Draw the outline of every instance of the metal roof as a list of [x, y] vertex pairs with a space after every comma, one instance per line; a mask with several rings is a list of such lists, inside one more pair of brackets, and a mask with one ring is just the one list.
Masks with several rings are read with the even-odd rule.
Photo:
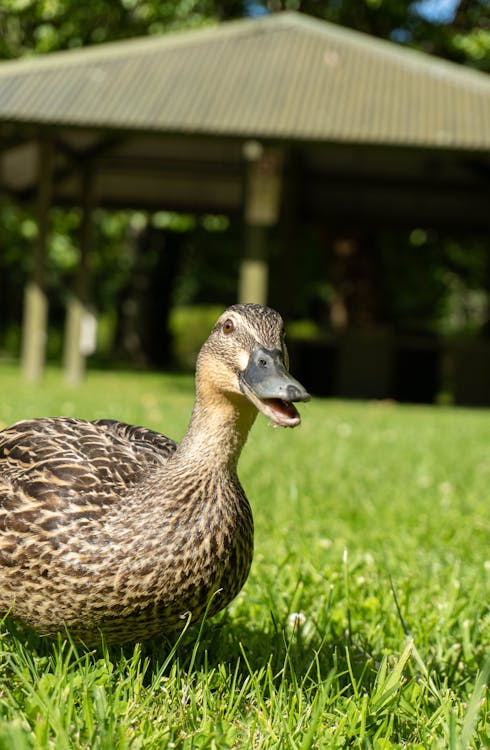
[[398, 145], [465, 150], [490, 151], [490, 76], [297, 13], [286, 12], [194, 30], [109, 44], [0, 63], [0, 122], [161, 133], [250, 137], [304, 141]]

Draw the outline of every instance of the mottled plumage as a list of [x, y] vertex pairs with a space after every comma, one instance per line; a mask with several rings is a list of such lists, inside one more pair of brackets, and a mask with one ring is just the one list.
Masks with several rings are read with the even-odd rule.
[[157, 432], [111, 420], [84, 421], [72, 418], [46, 418], [20, 422], [0, 433], [0, 611], [48, 636], [68, 627], [73, 637], [91, 646], [101, 640], [120, 643], [153, 637], [201, 619], [208, 605], [210, 616], [226, 606], [242, 587], [248, 575], [253, 553], [253, 523], [250, 507], [236, 474], [237, 461], [258, 409], [282, 426], [295, 426], [300, 419], [291, 401], [306, 400], [306, 391], [284, 370], [282, 321], [275, 311], [255, 305], [236, 305], [223, 313], [199, 355], [196, 376], [196, 400], [188, 431], [179, 445]]

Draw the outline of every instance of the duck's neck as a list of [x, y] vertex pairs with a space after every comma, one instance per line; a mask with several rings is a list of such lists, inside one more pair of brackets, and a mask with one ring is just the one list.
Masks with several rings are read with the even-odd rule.
[[256, 408], [241, 395], [215, 394], [210, 398], [198, 391], [189, 426], [185, 435], [178, 447], [175, 456], [175, 460], [184, 462], [189, 467], [201, 464], [214, 467], [218, 471], [226, 471], [235, 473], [238, 459], [257, 414]]

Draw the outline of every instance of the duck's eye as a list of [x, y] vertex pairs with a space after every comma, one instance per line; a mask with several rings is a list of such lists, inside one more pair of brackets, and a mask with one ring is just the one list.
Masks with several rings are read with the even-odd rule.
[[233, 332], [235, 328], [235, 326], [232, 320], [231, 319], [227, 319], [223, 324], [223, 331], [225, 334], [229, 334]]

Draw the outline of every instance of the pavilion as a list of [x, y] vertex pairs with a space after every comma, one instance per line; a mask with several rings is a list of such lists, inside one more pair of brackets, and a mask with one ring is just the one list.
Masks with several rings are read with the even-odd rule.
[[[105, 44], [0, 64], [0, 188], [19, 202], [36, 203], [39, 228], [31, 278], [25, 294], [22, 370], [30, 382], [42, 377], [49, 306], [44, 282], [50, 205], [83, 206], [79, 279], [68, 310], [67, 371], [70, 382], [77, 382], [83, 372], [84, 356], [79, 344], [88, 295], [88, 263], [91, 215], [95, 206], [235, 214], [244, 216], [245, 229], [237, 297], [243, 301], [267, 301], [267, 232], [286, 213], [290, 222], [321, 216], [334, 228], [347, 226], [353, 221], [364, 226], [425, 225], [481, 232], [490, 230], [490, 79], [487, 75], [297, 13], [287, 12], [166, 35]], [[284, 286], [294, 294], [294, 259], [298, 252], [293, 239], [284, 250]]]

